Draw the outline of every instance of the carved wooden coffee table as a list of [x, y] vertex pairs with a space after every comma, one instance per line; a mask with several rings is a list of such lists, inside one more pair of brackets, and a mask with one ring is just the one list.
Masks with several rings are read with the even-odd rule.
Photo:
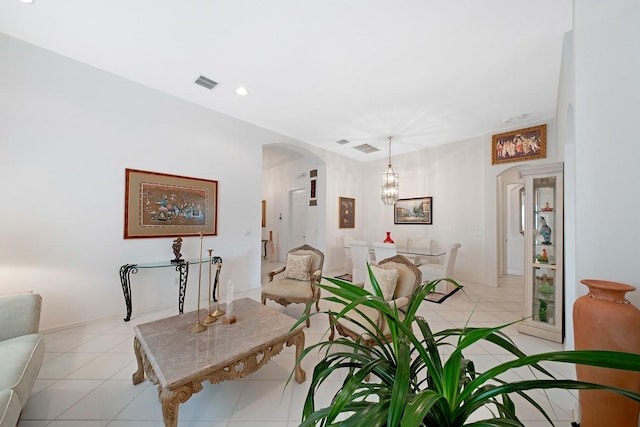
[[[296, 361], [304, 349], [304, 338], [303, 326], [291, 331], [294, 319], [248, 298], [234, 300], [233, 307], [237, 322], [233, 324], [223, 324], [221, 319], [208, 325], [207, 330], [199, 333], [190, 333], [190, 329], [196, 324], [196, 311], [134, 326], [134, 349], [139, 368], [133, 375], [133, 384], [143, 382], [145, 374], [158, 388], [165, 426], [177, 426], [179, 404], [186, 402], [193, 394], [202, 390], [204, 380], [213, 383], [242, 378], [258, 370], [283, 349], [284, 345], [296, 345]], [[305, 382], [306, 374], [299, 365], [295, 369], [295, 378], [298, 383]], [[207, 316], [207, 310], [200, 310], [200, 320]]]

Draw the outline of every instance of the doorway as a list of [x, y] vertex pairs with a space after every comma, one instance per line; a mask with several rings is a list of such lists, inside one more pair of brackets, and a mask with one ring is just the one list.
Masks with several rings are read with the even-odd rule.
[[290, 233], [290, 242], [289, 249], [300, 246], [306, 243], [307, 223], [307, 199], [306, 190], [303, 188], [295, 189], [289, 191], [289, 203]]
[[522, 277], [524, 273], [524, 238], [522, 225], [523, 213], [523, 190], [524, 183], [518, 167], [514, 167], [504, 171], [497, 177], [498, 185], [498, 204], [497, 208], [498, 230], [498, 242], [497, 246], [498, 256], [497, 276], [499, 280], [504, 275], [509, 275]]

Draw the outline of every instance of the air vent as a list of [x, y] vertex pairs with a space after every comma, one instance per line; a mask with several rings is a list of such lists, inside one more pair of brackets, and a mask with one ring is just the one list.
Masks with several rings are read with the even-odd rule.
[[367, 154], [375, 152], [380, 151], [380, 150], [368, 144], [364, 144], [360, 145], [353, 148]]
[[342, 145], [348, 144], [349, 142], [349, 141], [345, 139], [340, 139], [342, 140], [337, 141], [337, 144]]
[[195, 84], [199, 85], [205, 88], [210, 90], [214, 88], [218, 83], [206, 77], [201, 75], [202, 76], [199, 76], [195, 82]]

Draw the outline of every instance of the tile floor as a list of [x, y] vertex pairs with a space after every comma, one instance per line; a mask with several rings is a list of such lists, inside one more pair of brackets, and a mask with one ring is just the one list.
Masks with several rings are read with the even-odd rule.
[[[46, 333], [46, 356], [32, 395], [22, 414], [18, 427], [163, 427], [161, 408], [156, 387], [147, 381], [134, 386], [130, 379], [137, 366], [132, 347], [133, 325], [176, 314], [175, 307], [150, 313], [136, 315], [127, 324], [120, 319], [98, 322], [62, 331]], [[203, 391], [192, 396], [179, 410], [179, 426], [199, 427], [289, 427], [298, 426], [309, 380], [301, 385], [293, 382], [284, 387], [294, 362], [294, 349], [287, 348], [260, 370], [244, 379], [218, 384], [205, 383]], [[434, 330], [462, 326], [469, 318], [474, 325], [492, 326], [519, 319], [523, 308], [523, 289], [518, 280], [510, 280], [497, 288], [469, 285], [442, 304], [424, 302], [420, 314], [427, 319]], [[559, 425], [569, 426], [576, 400], [569, 392], [551, 390], [545, 394], [533, 393]], [[521, 349], [528, 353], [561, 350], [561, 345], [518, 333], [515, 326], [506, 331]], [[478, 370], [504, 360], [510, 357], [488, 344], [475, 345], [465, 354], [473, 359]], [[535, 427], [549, 425], [537, 411], [524, 402], [517, 400], [518, 411], [527, 426]], [[319, 314], [305, 332], [307, 344], [322, 340], [327, 327], [327, 320]], [[341, 382], [339, 377], [317, 396], [326, 405]], [[293, 316], [300, 316], [302, 309], [301, 305], [291, 305], [285, 308], [269, 302], [271, 307]], [[576, 378], [572, 368], [555, 365], [547, 365], [561, 377]], [[526, 378], [532, 376], [528, 370], [520, 369], [504, 378]], [[310, 356], [302, 365], [310, 378], [315, 360]], [[246, 296], [259, 300], [259, 288], [237, 296]]]

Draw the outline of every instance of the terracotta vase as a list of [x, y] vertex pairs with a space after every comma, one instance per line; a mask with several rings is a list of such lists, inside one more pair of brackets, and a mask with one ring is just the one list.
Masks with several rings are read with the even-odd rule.
[[[575, 350], [606, 350], [640, 354], [640, 334], [638, 330], [640, 323], [640, 311], [625, 299], [625, 293], [636, 290], [633, 286], [615, 282], [588, 279], [580, 281], [589, 288], [589, 294], [576, 299], [573, 308]], [[613, 392], [596, 390], [579, 390], [581, 417], [580, 427], [637, 427], [640, 413], [640, 404]], [[576, 365], [577, 380], [603, 384], [640, 392], [640, 373], [581, 365]]]
[[394, 242], [391, 237], [390, 234], [392, 232], [386, 232], [386, 237], [384, 241], [382, 242], [387, 243], [394, 243]]

